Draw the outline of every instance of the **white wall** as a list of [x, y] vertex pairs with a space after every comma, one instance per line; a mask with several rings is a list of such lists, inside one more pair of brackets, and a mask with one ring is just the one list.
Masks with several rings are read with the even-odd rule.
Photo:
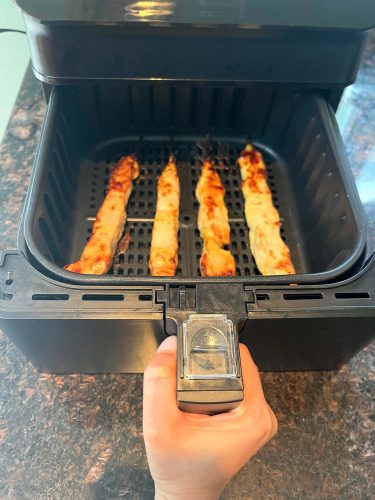
[[[25, 35], [13, 33], [4, 33], [0, 35], [0, 143], [4, 133], [17, 95], [29, 60], [29, 50]], [[0, 29], [9, 28], [24, 30], [22, 17], [18, 10], [11, 0], [0, 0]]]

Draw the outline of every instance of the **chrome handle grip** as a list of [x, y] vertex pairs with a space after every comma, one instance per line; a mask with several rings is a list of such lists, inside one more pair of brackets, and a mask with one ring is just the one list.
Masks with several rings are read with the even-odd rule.
[[209, 414], [225, 412], [235, 408], [243, 399], [243, 388], [237, 331], [232, 321], [225, 314], [192, 314], [179, 325], [178, 332], [177, 396], [178, 405], [183, 411], [195, 413], [205, 413]]

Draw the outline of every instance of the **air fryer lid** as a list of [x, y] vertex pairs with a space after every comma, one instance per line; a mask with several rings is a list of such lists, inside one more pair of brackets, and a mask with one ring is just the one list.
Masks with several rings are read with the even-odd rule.
[[16, 2], [25, 13], [43, 23], [58, 22], [79, 22], [125, 24], [131, 22], [166, 22], [170, 24], [187, 24], [191, 25], [206, 23], [210, 25], [232, 26], [236, 25], [241, 28], [280, 27], [305, 27], [366, 30], [375, 26], [375, 3], [371, 0], [315, 0], [311, 2], [303, 2], [296, 0], [167, 0], [159, 1], [117, 0], [16, 0]]
[[23, 13], [32, 56], [34, 71], [41, 80], [52, 84], [71, 83], [80, 79], [161, 79], [191, 81], [264, 82], [296, 83], [304, 85], [314, 84], [326, 88], [335, 85], [348, 85], [355, 79], [361, 54], [370, 28], [375, 27], [375, 2], [371, 0], [317, 0], [310, 2], [295, 0], [165, 0], [157, 2], [106, 0], [16, 0]]

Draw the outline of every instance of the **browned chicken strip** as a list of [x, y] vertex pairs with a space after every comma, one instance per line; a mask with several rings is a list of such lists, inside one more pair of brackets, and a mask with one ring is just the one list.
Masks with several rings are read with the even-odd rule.
[[174, 276], [175, 274], [178, 262], [178, 241], [179, 219], [180, 189], [180, 184], [175, 159], [171, 156], [166, 166], [158, 179], [157, 206], [153, 228], [150, 254], [149, 267], [152, 276]]
[[245, 216], [249, 229], [250, 247], [259, 271], [264, 275], [277, 275], [296, 274], [291, 258], [289, 249], [280, 236], [280, 219], [279, 214], [272, 201], [272, 195], [267, 183], [266, 174], [266, 168], [261, 154], [252, 145], [247, 145], [238, 159], [242, 180], [242, 190], [245, 201]]
[[65, 269], [74, 273], [100, 275], [108, 272], [111, 266], [113, 257], [118, 243], [124, 230], [127, 216], [126, 208], [133, 186], [133, 181], [139, 174], [139, 166], [134, 156], [126, 156], [119, 160], [112, 172], [110, 176], [108, 191], [102, 204], [98, 212], [93, 228], [91, 237], [84, 249], [79, 261], [66, 266]]
[[200, 269], [203, 276], [235, 276], [235, 261], [233, 255], [222, 247], [230, 244], [230, 228], [228, 218], [228, 212], [224, 200], [225, 191], [219, 175], [214, 169], [212, 162], [209, 160], [204, 160], [200, 177], [196, 189], [196, 196], [200, 204], [198, 216], [198, 225], [203, 243], [203, 249], [200, 261]]

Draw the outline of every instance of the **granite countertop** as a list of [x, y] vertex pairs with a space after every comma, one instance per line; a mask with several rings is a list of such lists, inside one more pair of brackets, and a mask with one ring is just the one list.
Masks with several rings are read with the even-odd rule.
[[[145, 499], [153, 497], [153, 483], [148, 470], [142, 435], [142, 375], [80, 375], [58, 376], [38, 373], [0, 331], [0, 498], [13, 499], [124, 498]], [[279, 499], [310, 498], [370, 499], [375, 497], [375, 422], [374, 409], [375, 379], [375, 346], [374, 342], [353, 358], [349, 364], [336, 372], [268, 373], [262, 376], [266, 395], [279, 420], [278, 436], [242, 469], [224, 493], [224, 498]], [[14, 109], [7, 133], [0, 148], [1, 187], [0, 192], [0, 250], [14, 247], [23, 202], [27, 188], [45, 107], [40, 86], [28, 70]], [[356, 84], [347, 90], [338, 113], [338, 118], [359, 191], [368, 217], [371, 235], [375, 237], [375, 37], [371, 37]]]

